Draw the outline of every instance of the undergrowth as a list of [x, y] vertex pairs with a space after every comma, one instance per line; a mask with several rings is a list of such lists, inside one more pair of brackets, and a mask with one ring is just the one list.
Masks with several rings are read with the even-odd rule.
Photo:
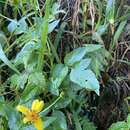
[[[0, 0], [0, 130], [32, 130], [36, 129], [43, 130], [37, 127], [41, 125], [36, 123], [40, 118], [45, 130], [94, 130], [99, 129], [97, 125], [94, 121], [95, 114], [98, 106], [100, 95], [107, 86], [108, 82], [116, 81], [119, 80], [128, 81], [130, 77], [121, 76], [117, 74], [113, 76], [108, 76], [109, 70], [116, 64], [120, 64], [124, 63], [129, 66], [129, 58], [125, 56], [129, 49], [129, 42], [126, 41], [129, 34], [129, 27], [130, 7], [126, 1], [120, 0], [119, 1], [113, 0], [56, 0], [9, 0]], [[117, 52], [120, 46], [128, 44], [126, 49], [123, 53], [121, 58], [118, 58]], [[33, 112], [33, 109], [27, 112], [23, 112], [23, 110], [17, 108], [21, 105], [31, 108], [35, 103]], [[120, 122], [112, 125], [109, 129], [114, 130], [117, 125], [124, 124], [128, 127], [130, 125], [125, 122], [121, 123]], [[40, 101], [44, 101], [44, 108], [37, 103], [33, 102], [37, 100]], [[26, 124], [23, 123], [23, 115], [19, 112], [22, 112], [28, 120]], [[30, 117], [31, 114], [35, 114], [35, 118]], [[38, 109], [38, 114], [35, 110]], [[110, 123], [107, 128], [111, 125]]]

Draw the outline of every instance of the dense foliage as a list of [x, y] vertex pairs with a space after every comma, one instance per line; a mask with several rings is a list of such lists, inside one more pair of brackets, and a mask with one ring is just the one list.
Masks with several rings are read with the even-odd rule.
[[[36, 123], [40, 118], [45, 130], [107, 130], [129, 130], [130, 126], [129, 105], [129, 99], [130, 91], [129, 87], [130, 83], [129, 68], [130, 61], [129, 44], [129, 27], [130, 7], [129, 2], [122, 0], [55, 0], [0, 0], [0, 130], [35, 130], [35, 127], [40, 130], [40, 124]], [[23, 120], [23, 115], [19, 112], [22, 112], [28, 120]], [[23, 104], [26, 108], [20, 109]]]

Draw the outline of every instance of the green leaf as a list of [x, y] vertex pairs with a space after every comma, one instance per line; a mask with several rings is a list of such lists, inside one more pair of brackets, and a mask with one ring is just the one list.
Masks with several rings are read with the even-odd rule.
[[63, 112], [59, 111], [55, 111], [57, 110], [53, 111], [53, 114], [52, 114], [55, 118], [56, 116], [56, 121], [53, 123], [54, 127], [58, 130], [67, 130], [67, 125], [66, 118]]
[[129, 128], [126, 122], [122, 121], [115, 123], [113, 123], [109, 129], [110, 130], [129, 130]]
[[12, 107], [11, 104], [4, 104], [3, 106], [4, 112], [6, 116], [6, 118], [8, 121], [8, 123], [10, 130], [19, 130], [20, 126], [20, 117], [18, 113], [15, 108]]
[[47, 20], [49, 20], [50, 6], [50, 0], [46, 0], [46, 6], [44, 20], [46, 21], [43, 22], [41, 28], [42, 26], [42, 31], [40, 35], [41, 37], [41, 48], [39, 50], [38, 62], [37, 69], [39, 71], [41, 71], [43, 66], [45, 53], [46, 49], [46, 44], [48, 35], [49, 21]]
[[[55, 16], [54, 19], [50, 19], [49, 22], [48, 29], [48, 33], [49, 33], [53, 32], [55, 28], [56, 28], [60, 21], [61, 20], [55, 20]], [[45, 20], [43, 18], [39, 17], [33, 17], [34, 20], [37, 25], [38, 31], [40, 35], [42, 31], [43, 31], [41, 27], [41, 26], [38, 25], [45, 24]]]
[[57, 95], [59, 95], [59, 90], [58, 89], [65, 78], [68, 73], [68, 67], [62, 64], [57, 64], [54, 68], [52, 74], [50, 86], [50, 90], [52, 94]]
[[4, 110], [4, 104], [1, 100], [0, 103], [0, 116], [6, 117], [6, 114]]
[[99, 43], [104, 44], [104, 43], [101, 37], [100, 33], [96, 32], [94, 32], [92, 36], [92, 39]]
[[56, 109], [60, 109], [65, 108], [71, 103], [72, 99], [69, 97], [65, 97], [63, 98], [58, 102], [57, 103], [55, 106]]
[[65, 56], [65, 61], [64, 59], [65, 64], [69, 66], [73, 66], [76, 62], [79, 62], [82, 58], [83, 60], [83, 58], [86, 54], [97, 50], [101, 48], [102, 46], [102, 45], [88, 44], [86, 45], [84, 46], [86, 47], [81, 47], [76, 49]]
[[127, 120], [127, 124], [130, 130], [130, 114], [128, 114]]
[[113, 48], [117, 42], [118, 41], [121, 34], [122, 33], [125, 26], [127, 22], [127, 19], [126, 21], [122, 21], [116, 31], [114, 37], [113, 44]]
[[79, 85], [80, 87], [81, 85], [81, 89], [84, 88], [88, 89], [86, 90], [95, 91], [99, 96], [99, 88], [100, 88], [98, 80], [96, 78], [95, 74], [89, 69], [87, 69], [87, 68], [90, 63], [90, 59], [82, 59], [80, 63], [76, 64], [74, 68], [72, 68], [70, 75], [70, 80], [75, 83]]
[[28, 80], [28, 84], [35, 85], [33, 86], [38, 86], [40, 88], [44, 89], [46, 84], [45, 78], [43, 74], [41, 73], [43, 72], [33, 72], [35, 73], [31, 73], [29, 76]]
[[81, 122], [83, 129], [84, 130], [96, 130], [96, 128], [93, 123], [94, 122], [90, 122], [88, 119], [84, 118], [83, 118]]
[[48, 33], [50, 33], [55, 29], [58, 24], [59, 24], [60, 20], [55, 20], [49, 24]]
[[50, 117], [45, 117], [45, 121], [44, 122], [45, 128], [49, 127], [56, 119], [56, 117], [52, 117], [54, 116]]
[[27, 31], [28, 27], [28, 26], [25, 20], [25, 17], [21, 18], [18, 22], [16, 19], [11, 21], [8, 26], [8, 28], [9, 32], [13, 33], [17, 35], [17, 34], [21, 34]]
[[20, 74], [20, 73], [14, 65], [9, 61], [4, 52], [0, 43], [0, 59], [8, 66], [17, 73]]
[[37, 48], [37, 44], [35, 42], [31, 41], [26, 44], [24, 46], [21, 50], [17, 55], [15, 59], [15, 63], [18, 64], [24, 63], [26, 67], [27, 65], [27, 63], [32, 52]]
[[79, 121], [79, 119], [77, 113], [74, 112], [73, 115], [73, 117], [75, 125], [75, 130], [82, 130], [81, 125]]
[[31, 85], [27, 85], [22, 94], [21, 95], [21, 99], [20, 97], [21, 103], [31, 100], [29, 99], [34, 99], [35, 97], [36, 96], [40, 94], [41, 93], [42, 93], [41, 89], [37, 86]]
[[53, 17], [58, 14], [61, 13], [65, 13], [63, 14], [67, 13], [65, 11], [60, 9], [60, 3], [58, 2], [56, 3], [54, 3], [52, 8], [51, 12], [53, 16]]
[[106, 17], [108, 21], [112, 24], [114, 24], [114, 20], [115, 8], [115, 0], [108, 0], [107, 2], [106, 13]]
[[11, 78], [11, 86], [17, 87], [21, 87], [19, 88], [24, 89], [26, 83], [28, 78], [28, 73], [24, 73], [19, 75], [17, 74], [13, 75]]
[[91, 59], [91, 67], [94, 72], [96, 75], [96, 77], [101, 76], [101, 72], [105, 70], [105, 68], [108, 64], [108, 62], [111, 58], [111, 56], [109, 52], [104, 48], [102, 48], [97, 51], [88, 55]]
[[0, 41], [2, 48], [3, 48], [7, 47], [8, 43], [7, 45], [7, 39], [3, 32], [1, 30], [0, 32]]

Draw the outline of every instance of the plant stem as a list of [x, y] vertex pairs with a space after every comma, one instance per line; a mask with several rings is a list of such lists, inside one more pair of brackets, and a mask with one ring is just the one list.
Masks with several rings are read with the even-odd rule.
[[50, 0], [46, 0], [46, 4], [45, 15], [42, 27], [43, 32], [42, 30], [41, 35], [41, 48], [39, 50], [38, 63], [37, 70], [40, 71], [41, 71], [43, 66], [44, 60], [44, 56], [46, 49], [46, 45], [48, 33], [49, 19], [49, 8]]

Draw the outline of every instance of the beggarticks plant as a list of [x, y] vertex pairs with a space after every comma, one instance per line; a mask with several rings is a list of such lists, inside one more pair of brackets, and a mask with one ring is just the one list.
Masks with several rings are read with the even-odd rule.
[[20, 112], [21, 112], [26, 116], [23, 118], [23, 122], [26, 123], [30, 122], [34, 125], [37, 130], [43, 130], [44, 128], [43, 122], [42, 121], [39, 115], [39, 111], [40, 113], [41, 111], [42, 110], [44, 106], [44, 102], [43, 101], [35, 100], [34, 100], [32, 104], [32, 106], [31, 110], [26, 107], [22, 105], [19, 105], [15, 108]]

